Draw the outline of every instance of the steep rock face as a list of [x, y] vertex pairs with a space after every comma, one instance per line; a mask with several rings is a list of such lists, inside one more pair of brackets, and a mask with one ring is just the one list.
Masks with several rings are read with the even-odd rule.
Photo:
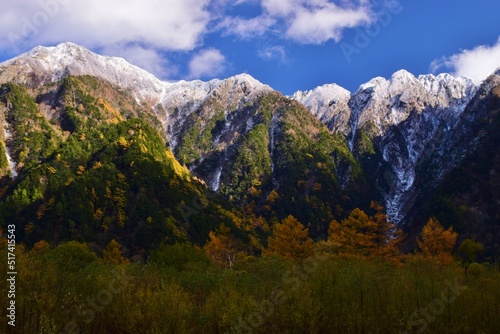
[[[183, 140], [183, 136], [188, 132], [193, 131], [191, 128], [198, 118], [201, 122], [199, 129], [200, 133], [211, 127], [211, 122], [218, 121], [247, 104], [251, 104], [263, 93], [273, 91], [270, 87], [262, 84], [250, 76], [245, 74], [241, 74], [224, 80], [214, 80], [207, 83], [203, 83], [198, 81], [192, 82], [180, 82], [175, 85], [175, 89], [170, 92], [163, 97], [163, 104], [167, 117], [165, 125], [168, 131], [172, 149], [178, 150], [178, 146]], [[188, 158], [183, 158], [187, 162], [193, 162]], [[216, 147], [219, 142], [215, 142]]]
[[332, 131], [342, 133], [346, 135], [350, 132], [349, 120], [351, 112], [350, 108], [348, 104], [351, 97], [351, 93], [345, 89], [335, 84], [328, 84], [316, 88], [312, 90], [303, 92], [299, 91], [294, 94], [291, 98], [301, 103], [305, 106], [323, 123]]
[[358, 129], [363, 128], [369, 123], [373, 123], [373, 136], [383, 135], [389, 127], [400, 124], [409, 118], [412, 112], [431, 112], [434, 116], [451, 124], [455, 122], [477, 89], [471, 80], [464, 78], [455, 78], [447, 74], [442, 74], [438, 76], [430, 75], [415, 77], [404, 69], [393, 74], [390, 80], [378, 77], [363, 85], [359, 89], [353, 96], [350, 105], [353, 110], [350, 124], [356, 124]]
[[[408, 209], [412, 204], [412, 193], [416, 190], [413, 186], [416, 176], [416, 168], [426, 150], [444, 144], [440, 138], [455, 127], [463, 110], [477, 89], [469, 79], [456, 79], [448, 75], [441, 75], [437, 77], [431, 75], [416, 77], [405, 71], [399, 71], [394, 74], [389, 81], [379, 80], [376, 85], [367, 87], [362, 86], [354, 96], [352, 107], [361, 109], [355, 114], [359, 114], [358, 120], [351, 119], [351, 124], [357, 124], [356, 129], [363, 129], [374, 142], [382, 154], [383, 160], [391, 166], [392, 174], [378, 175], [388, 181], [389, 188], [384, 195], [388, 213], [397, 224], [403, 220]], [[361, 96], [361, 101], [365, 100], [368, 92], [373, 89], [371, 97], [364, 106], [357, 97]], [[352, 131], [351, 138], [355, 138], [356, 130]]]
[[[431, 75], [423, 75], [416, 78], [404, 69], [393, 74], [389, 80], [378, 76], [362, 86], [348, 100], [348, 107], [343, 117], [333, 114], [328, 101], [346, 101], [348, 94], [339, 90], [335, 91], [331, 90], [326, 94], [296, 93], [294, 97], [305, 104], [325, 124], [334, 132], [347, 132], [350, 149], [360, 158], [368, 153], [384, 167], [374, 168], [374, 183], [378, 185], [384, 198], [388, 213], [395, 222], [401, 222], [413, 201], [414, 183], [416, 176], [416, 169], [426, 152], [440, 146], [444, 145], [443, 138], [456, 127], [463, 111], [478, 89], [471, 80], [464, 78], [455, 78], [449, 74]], [[348, 126], [345, 122], [345, 115], [349, 115]], [[322, 91], [321, 87], [313, 91]]]
[[[500, 204], [499, 176], [500, 172], [500, 153], [499, 149], [500, 135], [500, 73], [489, 77], [479, 88], [477, 93], [462, 113], [455, 129], [442, 138], [442, 144], [426, 149], [427, 153], [417, 168], [418, 176], [415, 182], [415, 203], [410, 209], [408, 216], [413, 218], [408, 222], [409, 235], [420, 230], [428, 215], [436, 216], [445, 226], [451, 226], [463, 236], [476, 239], [487, 245], [486, 256], [499, 258], [498, 243], [500, 232], [499, 220]], [[436, 189], [431, 192], [425, 189]]]
[[122, 58], [101, 56], [73, 43], [64, 43], [54, 47], [38, 47], [13, 59], [0, 64], [0, 83], [10, 82], [30, 87], [56, 82], [68, 76], [75, 76], [88, 75], [105, 80], [123, 89], [133, 91], [136, 98], [140, 100], [149, 99], [158, 99], [164, 88], [165, 84], [148, 72], [130, 64]]
[[29, 87], [36, 87], [56, 82], [71, 76], [90, 76], [104, 80], [114, 85], [121, 90], [126, 91], [133, 95], [139, 104], [152, 107], [158, 119], [162, 123], [172, 149], [177, 146], [184, 123], [191, 113], [199, 109], [206, 99], [220, 98], [224, 109], [234, 109], [237, 104], [247, 102], [259, 92], [273, 90], [268, 86], [264, 85], [245, 73], [225, 80], [212, 80], [208, 82], [196, 81], [163, 82], [150, 73], [130, 64], [122, 58], [101, 56], [73, 43], [64, 43], [54, 47], [38, 47], [13, 59], [0, 64], [0, 84], [9, 82]]
[[[189, 112], [175, 118], [175, 122], [169, 125], [170, 138], [175, 138], [176, 142], [172, 145], [181, 162], [189, 166], [192, 171], [197, 171], [203, 175], [204, 179], [213, 190], [220, 190], [220, 178], [227, 163], [229, 147], [235, 143], [241, 136], [245, 136], [259, 123], [253, 111], [258, 100], [265, 94], [272, 91], [269, 87], [262, 84], [248, 75], [239, 75], [222, 81], [210, 91], [204, 99]], [[224, 174], [229, 171], [226, 167]]]

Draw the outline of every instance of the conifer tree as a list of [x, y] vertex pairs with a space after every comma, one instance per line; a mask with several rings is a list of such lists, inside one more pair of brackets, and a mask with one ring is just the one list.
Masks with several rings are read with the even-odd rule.
[[204, 248], [208, 256], [217, 264], [223, 266], [232, 266], [239, 257], [243, 256], [241, 242], [230, 234], [230, 228], [225, 226], [225, 224], [221, 224], [219, 228], [215, 231], [210, 231], [209, 236], [210, 240], [206, 244]]
[[280, 223], [279, 223], [274, 226], [272, 235], [268, 239], [268, 247], [267, 254], [276, 254], [286, 258], [305, 258], [311, 256], [313, 252], [313, 241], [308, 235], [308, 229], [303, 226], [296, 218], [290, 215]]
[[388, 258], [397, 255], [398, 251], [397, 246], [402, 238], [402, 234], [388, 219], [382, 206], [375, 202], [371, 202], [371, 208], [376, 211], [374, 216], [370, 216], [358, 208], [354, 209], [347, 218], [340, 223], [334, 220], [330, 223], [329, 230], [329, 239], [320, 246], [327, 251], [339, 252], [349, 254], [356, 254], [368, 256], [379, 256], [383, 258]]
[[112, 239], [103, 251], [103, 258], [105, 262], [113, 263], [114, 264], [119, 264], [126, 263], [129, 261], [128, 260], [124, 258], [122, 254], [121, 245], [114, 239]]
[[452, 262], [452, 251], [456, 243], [457, 233], [454, 232], [452, 227], [446, 230], [444, 229], [436, 218], [431, 217], [423, 228], [422, 231], [422, 239], [418, 241], [418, 247], [424, 256], [435, 258], [439, 263], [443, 264]]

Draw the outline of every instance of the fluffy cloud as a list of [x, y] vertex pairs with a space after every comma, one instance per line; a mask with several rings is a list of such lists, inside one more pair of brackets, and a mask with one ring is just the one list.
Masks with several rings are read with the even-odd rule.
[[[302, 8], [306, 5], [308, 1], [298, 0], [300, 1], [288, 0], [262, 0], [262, 6], [270, 15], [277, 16], [286, 16], [294, 13], [298, 9]], [[315, 2], [314, 1], [309, 2]]]
[[177, 74], [178, 70], [175, 66], [171, 65], [159, 52], [153, 49], [143, 47], [139, 45], [112, 45], [102, 49], [101, 53], [105, 55], [122, 57], [130, 63], [135, 65], [153, 74], [162, 79], [167, 79]]
[[298, 42], [309, 44], [319, 44], [332, 39], [336, 41], [340, 41], [342, 32], [345, 28], [349, 28], [368, 23], [370, 22], [370, 14], [366, 8], [350, 9], [343, 9], [329, 3], [323, 5], [312, 9], [308, 8], [302, 8], [296, 12], [295, 17], [292, 21], [286, 33], [288, 37]]
[[447, 68], [453, 71], [454, 76], [465, 76], [477, 82], [482, 81], [495, 72], [500, 66], [500, 37], [494, 46], [479, 46], [471, 50], [465, 50], [460, 53], [449, 57], [434, 61], [431, 65], [431, 69], [434, 73], [442, 68]]
[[221, 54], [219, 50], [212, 48], [202, 50], [194, 56], [191, 60], [189, 64], [189, 72], [188, 79], [198, 79], [204, 77], [213, 77], [223, 72], [225, 67], [225, 57]]
[[262, 15], [252, 19], [230, 18], [225, 18], [226, 24], [221, 26], [227, 29], [227, 33], [237, 35], [244, 38], [254, 35], [261, 35], [271, 29], [279, 32], [281, 36], [302, 44], [320, 44], [332, 39], [336, 41], [340, 40], [343, 29], [370, 23], [373, 19], [367, 0], [344, 2], [340, 6], [327, 0], [261, 0]]
[[227, 16], [218, 26], [219, 29], [223, 29], [225, 32], [225, 34], [231, 34], [236, 35], [244, 39], [262, 35], [267, 32], [269, 28], [275, 24], [276, 20], [268, 16], [261, 16], [253, 18], [247, 19], [239, 17], [232, 18]]
[[24, 49], [39, 44], [52, 44], [64, 41], [72, 41], [93, 48], [130, 42], [141, 42], [163, 50], [191, 50], [198, 44], [211, 18], [210, 14], [207, 9], [210, 0], [170, 0], [166, 1], [156, 0], [131, 1], [113, 0], [88, 0], [84, 1], [72, 0], [16, 0], [3, 3], [0, 15], [0, 48]]

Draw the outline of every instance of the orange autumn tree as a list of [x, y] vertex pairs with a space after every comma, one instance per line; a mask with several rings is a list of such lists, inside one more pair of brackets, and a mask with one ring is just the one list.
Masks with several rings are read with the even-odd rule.
[[205, 244], [204, 249], [207, 255], [217, 264], [223, 266], [232, 266], [238, 258], [244, 257], [246, 255], [243, 251], [242, 242], [230, 234], [230, 228], [226, 226], [222, 223], [219, 228], [215, 231], [210, 231], [209, 236], [210, 240]]
[[103, 260], [106, 262], [114, 264], [121, 264], [128, 263], [128, 260], [124, 258], [123, 253], [122, 255], [121, 245], [114, 239], [112, 239], [103, 251]]
[[402, 234], [388, 219], [382, 206], [376, 202], [372, 201], [371, 208], [376, 211], [374, 216], [369, 216], [363, 211], [357, 208], [352, 211], [349, 216], [340, 223], [335, 220], [330, 223], [328, 241], [320, 243], [320, 249], [329, 252], [338, 252], [348, 254], [357, 254], [367, 256], [379, 256], [383, 258], [388, 258], [398, 255], [398, 250], [397, 246], [402, 239]]
[[335, 220], [331, 222], [329, 229], [329, 240], [332, 244], [337, 245], [338, 249], [341, 253], [353, 254], [370, 255], [371, 251], [376, 248], [376, 224], [365, 212], [357, 208], [350, 213], [350, 215], [339, 223]]
[[268, 239], [268, 248], [264, 253], [271, 254], [275, 254], [287, 258], [305, 258], [311, 256], [313, 253], [313, 240], [308, 235], [308, 229], [303, 226], [296, 218], [290, 215], [281, 222], [275, 225], [272, 234]]
[[417, 241], [418, 247], [424, 256], [433, 258], [438, 262], [442, 264], [453, 262], [452, 251], [456, 243], [458, 233], [454, 232], [452, 227], [446, 230], [444, 229], [436, 218], [433, 217], [428, 220], [427, 224], [423, 227], [421, 235], [422, 235], [422, 239]]
[[404, 236], [403, 232], [399, 229], [390, 221], [385, 212], [383, 206], [372, 200], [370, 207], [376, 212], [372, 218], [375, 225], [375, 240], [376, 247], [374, 250], [373, 254], [385, 258], [393, 257], [399, 254], [398, 244], [403, 240]]

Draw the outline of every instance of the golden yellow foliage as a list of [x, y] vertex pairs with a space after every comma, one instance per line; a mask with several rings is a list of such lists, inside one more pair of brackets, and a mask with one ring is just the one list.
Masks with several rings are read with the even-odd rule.
[[77, 167], [77, 173], [78, 175], [82, 175], [85, 171], [85, 167], [80, 165], [80, 166]]
[[274, 190], [272, 190], [268, 196], [267, 199], [268, 202], [273, 203], [278, 199], [279, 199], [279, 193]]
[[369, 216], [363, 211], [357, 208], [352, 211], [349, 216], [340, 223], [334, 220], [330, 223], [329, 230], [329, 238], [323, 248], [336, 252], [351, 254], [357, 254], [367, 256], [379, 256], [383, 258], [392, 258], [398, 254], [398, 250], [397, 246], [402, 238], [401, 234], [387, 218], [382, 206], [376, 202], [372, 202], [370, 207], [376, 211], [375, 216]]
[[122, 253], [121, 246], [115, 239], [112, 239], [103, 251], [103, 261], [115, 264], [119, 264], [128, 263], [128, 260], [124, 258]]
[[241, 243], [242, 242], [230, 235], [230, 228], [225, 226], [223, 223], [215, 232], [211, 231], [209, 234], [209, 241], [205, 244], [204, 249], [208, 256], [217, 264], [223, 266], [232, 266], [239, 257], [244, 257], [245, 253], [241, 249]]
[[446, 230], [444, 229], [436, 218], [432, 217], [422, 229], [422, 239], [417, 242], [419, 248], [424, 256], [435, 258], [436, 261], [442, 264], [450, 263], [453, 261], [452, 252], [455, 245], [458, 234], [454, 232], [452, 227]]
[[190, 180], [190, 174], [189, 169], [185, 166], [184, 166], [179, 163], [170, 149], [167, 149], [165, 152], [168, 159], [171, 161], [173, 169], [176, 175], [186, 180]]
[[99, 106], [103, 108], [106, 113], [107, 114], [112, 117], [108, 120], [110, 124], [116, 124], [123, 120], [123, 118], [120, 112], [112, 106], [109, 102], [104, 100], [100, 97], [97, 102]]
[[102, 209], [98, 208], [94, 213], [94, 219], [98, 221], [100, 221], [102, 218], [104, 213]]
[[122, 136], [118, 139], [117, 144], [119, 145], [125, 149], [129, 148], [131, 144], [131, 142], [127, 141], [128, 140], [124, 137]]
[[308, 229], [303, 226], [296, 218], [289, 214], [282, 222], [274, 226], [272, 235], [268, 239], [268, 249], [265, 253], [278, 255], [287, 258], [305, 258], [311, 256], [313, 253], [313, 240], [308, 235]]
[[102, 167], [102, 163], [100, 161], [96, 161], [96, 163], [95, 161], [92, 167], [93, 169], [97, 169]]
[[34, 244], [32, 251], [40, 253], [44, 253], [48, 252], [51, 248], [49, 244], [44, 240], [40, 240], [40, 241]]

